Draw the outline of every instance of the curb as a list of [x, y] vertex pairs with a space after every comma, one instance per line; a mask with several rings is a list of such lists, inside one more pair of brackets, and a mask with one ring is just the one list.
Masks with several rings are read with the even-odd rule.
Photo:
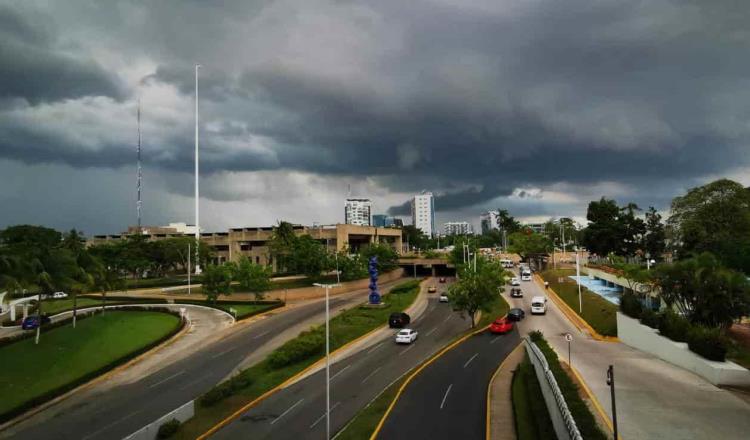
[[501, 363], [495, 371], [492, 376], [488, 384], [486, 396], [486, 433], [485, 440], [491, 440], [491, 392], [493, 383], [497, 375], [503, 368], [507, 362], [510, 358], [518, 349], [523, 347], [523, 340], [521, 340], [517, 346], [511, 351]]
[[146, 357], [154, 354], [172, 344], [186, 333], [187, 333], [192, 326], [192, 321], [186, 318], [181, 329], [171, 337], [159, 345], [112, 369], [68, 391], [63, 394], [56, 397], [35, 407], [0, 425], [0, 431], [4, 430], [26, 420], [60, 402], [74, 394], [80, 392], [105, 380], [142, 360]]
[[540, 275], [536, 274], [534, 276], [537, 282], [542, 288], [544, 292], [549, 292], [552, 299], [563, 313], [573, 325], [583, 332], [587, 332], [593, 339], [604, 342], [620, 342], [619, 338], [611, 336], [605, 336], [600, 334], [595, 330], [580, 316], [563, 300], [558, 295], [551, 287], [544, 288], [544, 282]]
[[[242, 407], [221, 421], [199, 436], [195, 440], [205, 440], [236, 419], [249, 409], [253, 407], [280, 390], [289, 386], [321, 362], [325, 360], [325, 356], [294, 375], [275, 387], [267, 391], [252, 401]], [[345, 349], [349, 346], [358, 342], [368, 337], [372, 334], [381, 330], [384, 326], [380, 326], [352, 340], [330, 353], [329, 356], [333, 357], [339, 352]]]
[[[611, 434], [614, 432], [612, 422], [604, 409], [594, 394], [590, 389], [578, 371], [572, 366], [566, 362], [558, 356], [558, 359], [562, 362], [564, 362], [575, 376], [578, 381], [582, 386], [584, 391], [588, 396], [590, 400], [593, 404], [600, 416], [607, 426]], [[622, 435], [618, 435], [618, 439], [622, 439]]]

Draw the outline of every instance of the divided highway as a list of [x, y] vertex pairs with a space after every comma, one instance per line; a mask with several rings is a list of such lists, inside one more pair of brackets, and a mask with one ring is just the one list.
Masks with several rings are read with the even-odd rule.
[[[457, 335], [469, 327], [469, 322], [454, 312], [449, 304], [437, 302], [439, 294], [447, 288], [447, 284], [426, 281], [423, 285], [423, 289], [432, 284], [440, 287], [438, 293], [428, 294], [428, 305], [423, 315], [408, 326], [419, 331], [418, 339], [410, 345], [397, 345], [394, 340], [395, 328], [387, 337], [332, 365], [331, 370], [331, 434], [343, 428], [353, 416], [392, 382], [450, 342]], [[322, 370], [264, 400], [215, 434], [212, 439], [234, 439], [238, 438], [271, 439], [325, 438], [325, 371]]]
[[[209, 345], [137, 381], [112, 388], [98, 385], [80, 392], [14, 426], [0, 432], [0, 438], [49, 439], [73, 439], [82, 440], [123, 438], [174, 409], [204, 393], [231, 373], [233, 369], [254, 352], [261, 350], [279, 334], [300, 323], [319, 324], [324, 321], [324, 307], [321, 299], [279, 312], [271, 312], [268, 317], [248, 325]], [[364, 289], [334, 297], [330, 300], [332, 309], [346, 308], [366, 300], [368, 290]], [[386, 291], [402, 279], [385, 285]]]

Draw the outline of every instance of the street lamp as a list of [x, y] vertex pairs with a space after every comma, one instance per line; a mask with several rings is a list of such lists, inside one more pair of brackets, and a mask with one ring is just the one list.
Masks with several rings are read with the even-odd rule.
[[330, 342], [329, 333], [330, 335], [329, 326], [329, 294], [330, 288], [340, 286], [340, 284], [329, 284], [315, 283], [312, 285], [326, 289], [325, 290], [325, 323], [326, 355], [326, 413], [325, 411], [326, 419], [326, 440], [330, 439], [330, 363]]
[[615, 381], [613, 365], [609, 365], [607, 372], [607, 383], [610, 387], [611, 393], [611, 400], [612, 412], [613, 428], [614, 440], [618, 440], [618, 432], [616, 412], [615, 393]]

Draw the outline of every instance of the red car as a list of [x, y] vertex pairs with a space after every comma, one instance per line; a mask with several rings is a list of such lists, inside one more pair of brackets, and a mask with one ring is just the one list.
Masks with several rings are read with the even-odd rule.
[[504, 317], [495, 320], [489, 327], [489, 331], [494, 334], [502, 334], [507, 333], [513, 330], [513, 322]]

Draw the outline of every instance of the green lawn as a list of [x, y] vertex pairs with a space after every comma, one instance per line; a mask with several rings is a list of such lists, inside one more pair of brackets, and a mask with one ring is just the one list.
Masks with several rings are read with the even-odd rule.
[[[324, 355], [324, 326], [320, 325], [304, 332], [275, 350], [263, 361], [243, 371], [232, 379], [217, 386], [213, 390], [226, 390], [225, 397], [210, 406], [198, 403], [194, 417], [181, 427], [175, 438], [186, 439], [194, 439], [205, 432], [217, 423], [243, 406], [319, 360]], [[387, 324], [387, 319], [391, 312], [404, 310], [413, 303], [419, 291], [419, 280], [412, 280], [400, 284], [392, 289], [390, 294], [383, 295], [382, 300], [389, 306], [379, 309], [358, 307], [347, 310], [333, 318], [330, 325], [332, 351], [382, 325]], [[308, 355], [281, 367], [274, 367], [270, 359], [277, 358], [280, 353], [298, 354], [301, 350], [311, 348]]]
[[[68, 310], [72, 310], [73, 306], [73, 299], [69, 297], [64, 299], [43, 300], [42, 310], [43, 314], [50, 315], [54, 315]], [[77, 306], [79, 309], [88, 307], [101, 305], [101, 300], [87, 297], [80, 297], [77, 301]]]
[[0, 412], [0, 420], [13, 411], [35, 399], [52, 397], [56, 390], [61, 392], [70, 386], [165, 337], [176, 329], [180, 324], [179, 318], [170, 314], [155, 312], [136, 312], [113, 311], [79, 320], [77, 328], [67, 325], [42, 333], [39, 346], [34, 344], [34, 339], [30, 338], [0, 347]]
[[355, 440], [368, 439], [372, 434], [396, 395], [403, 382], [411, 375], [411, 371], [404, 375], [394, 383], [388, 387], [367, 406], [356, 414], [348, 426], [337, 434], [336, 438], [342, 440]]
[[[583, 314], [578, 313], [579, 309], [578, 287], [574, 280], [567, 277], [575, 274], [575, 270], [571, 269], [546, 270], [540, 274], [545, 281], [549, 282], [550, 286], [557, 294], [561, 298], [595, 330], [600, 334], [606, 336], [617, 336], [616, 313], [619, 307], [582, 286], [582, 294]], [[560, 278], [564, 282], [559, 282]]]
[[491, 312], [483, 312], [482, 316], [477, 324], [477, 327], [480, 328], [488, 325], [494, 321], [495, 319], [504, 315], [508, 312], [509, 306], [505, 298], [500, 295], [499, 294], [497, 298], [491, 306]]
[[557, 438], [554, 430], [534, 368], [526, 354], [513, 375], [512, 386], [512, 399], [516, 433], [517, 440], [544, 440]]

